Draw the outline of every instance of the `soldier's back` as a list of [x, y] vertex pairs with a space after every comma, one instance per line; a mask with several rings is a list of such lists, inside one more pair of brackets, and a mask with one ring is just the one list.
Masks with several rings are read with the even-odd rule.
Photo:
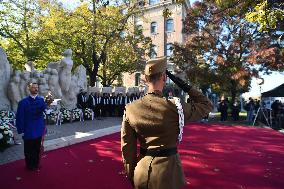
[[137, 133], [142, 147], [147, 148], [153, 148], [160, 147], [167, 148], [176, 146], [177, 136], [179, 132], [179, 122], [178, 116], [177, 109], [173, 101], [162, 97], [161, 95], [153, 94], [148, 94], [141, 98], [126, 106], [126, 115], [130, 125], [134, 128]]

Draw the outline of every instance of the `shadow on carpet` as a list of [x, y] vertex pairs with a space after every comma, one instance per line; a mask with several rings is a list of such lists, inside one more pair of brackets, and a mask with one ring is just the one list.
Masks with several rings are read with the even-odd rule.
[[[183, 140], [179, 147], [183, 166], [187, 181], [187, 186], [183, 188], [198, 189], [282, 189], [284, 185], [284, 135], [268, 128], [260, 128], [236, 126], [232, 127], [219, 125], [195, 124], [185, 126]], [[14, 189], [60, 189], [64, 188], [73, 189], [130, 189], [131, 187], [127, 179], [122, 173], [123, 167], [121, 162], [120, 141], [120, 134], [116, 133], [111, 135], [45, 153], [42, 159], [42, 167], [40, 171], [34, 172], [29, 172], [24, 169], [24, 160], [17, 161], [0, 166], [0, 183], [1, 188]]]

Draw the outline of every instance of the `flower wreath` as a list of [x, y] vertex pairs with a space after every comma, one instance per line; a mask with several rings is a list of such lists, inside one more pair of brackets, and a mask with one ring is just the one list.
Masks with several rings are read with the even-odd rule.
[[93, 109], [87, 108], [84, 110], [84, 119], [89, 120], [93, 120], [94, 118], [94, 112], [91, 110]]
[[58, 121], [61, 121], [59, 120], [60, 118], [59, 117], [60, 111], [51, 111], [49, 115], [48, 113], [48, 124], [58, 124]]
[[2, 151], [9, 146], [12, 142], [13, 137], [14, 137], [13, 133], [11, 129], [11, 124], [8, 122], [0, 121], [0, 151]]
[[76, 108], [72, 110], [72, 121], [81, 121], [82, 119], [82, 110], [77, 108]]
[[61, 114], [61, 118], [62, 122], [68, 122], [72, 121], [71, 117], [72, 115], [72, 111], [64, 108], [63, 107], [60, 111], [62, 115]]
[[11, 123], [11, 124], [15, 125], [15, 116], [14, 112], [10, 111], [2, 110], [0, 112], [0, 121], [7, 122]]

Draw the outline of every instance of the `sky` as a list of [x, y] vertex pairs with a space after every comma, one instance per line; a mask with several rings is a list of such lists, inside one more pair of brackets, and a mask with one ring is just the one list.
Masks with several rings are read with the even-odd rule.
[[[284, 72], [282, 72], [282, 74], [278, 72], [275, 72], [268, 76], [266, 75], [261, 77], [264, 79], [264, 83], [261, 87], [261, 92], [265, 92], [270, 90], [284, 83]], [[255, 78], [252, 80], [251, 87], [251, 88], [249, 92], [243, 94], [243, 96], [244, 98], [260, 96], [260, 88], [258, 84], [257, 86], [257, 82]], [[61, 0], [64, 6], [69, 7], [75, 7], [79, 4], [80, 0]], [[191, 4], [195, 2], [197, 0], [190, 0]]]
[[[265, 92], [270, 90], [284, 83], [284, 72], [275, 72], [272, 74], [267, 76], [262, 76], [262, 78], [264, 79], [264, 83], [265, 84], [261, 85], [261, 92]], [[251, 85], [251, 89], [248, 93], [244, 93], [243, 96], [243, 97], [247, 98], [249, 97], [253, 97], [260, 96], [260, 87], [257, 83], [257, 80], [255, 79], [253, 79]]]

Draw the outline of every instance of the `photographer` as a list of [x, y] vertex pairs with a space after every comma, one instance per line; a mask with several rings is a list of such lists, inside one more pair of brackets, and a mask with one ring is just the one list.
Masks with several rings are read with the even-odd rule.
[[[195, 121], [199, 120], [210, 112], [213, 107], [209, 99], [201, 93], [170, 73], [166, 71], [166, 58], [159, 58], [147, 62], [145, 69], [145, 75], [146, 81], [149, 87], [148, 93], [143, 97], [127, 105], [123, 119], [121, 131], [121, 144], [123, 161], [127, 175], [132, 184], [135, 188], [168, 189], [174, 189], [181, 188], [185, 183], [185, 181], [180, 159], [177, 150], [177, 143], [182, 141], [182, 130], [184, 122]], [[178, 98], [168, 99], [162, 96], [162, 91], [165, 85], [167, 79], [167, 75], [185, 92], [187, 92], [190, 98], [189, 103], [182, 104]], [[137, 138], [140, 143], [140, 154], [138, 159], [136, 155], [137, 147]]]

